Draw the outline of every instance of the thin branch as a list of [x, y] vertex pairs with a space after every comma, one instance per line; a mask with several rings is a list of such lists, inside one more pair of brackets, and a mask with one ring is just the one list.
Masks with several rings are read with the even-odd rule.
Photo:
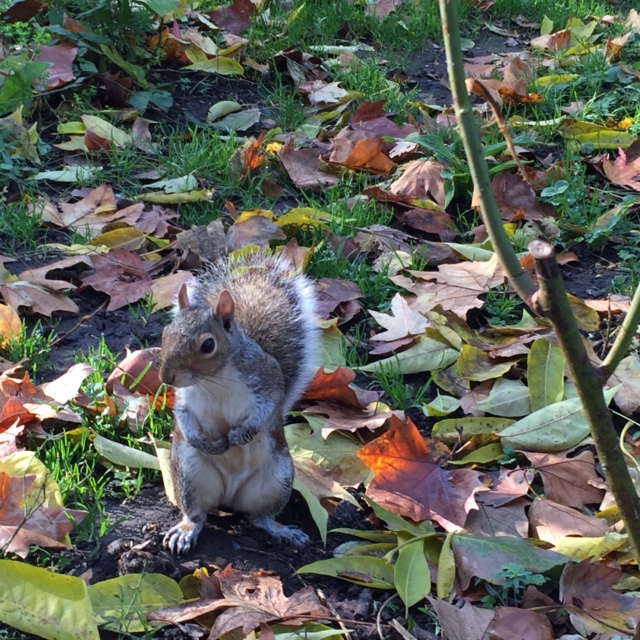
[[476, 126], [463, 72], [464, 68], [456, 3], [459, 0], [439, 0], [443, 27], [445, 48], [447, 57], [448, 71], [456, 114], [460, 127], [460, 131], [474, 185], [480, 196], [480, 210], [494, 249], [503, 268], [516, 291], [527, 304], [536, 291], [536, 287], [528, 273], [523, 270], [505, 231], [491, 184], [489, 172], [483, 155], [480, 137]]
[[640, 323], [640, 285], [638, 285], [631, 303], [630, 308], [626, 315], [611, 349], [603, 362], [599, 368], [599, 373], [602, 384], [605, 384], [626, 354], [637, 331]]
[[626, 526], [626, 531], [636, 559], [640, 559], [640, 499], [630, 475], [612, 420], [611, 413], [604, 398], [599, 369], [592, 365], [570, 306], [552, 245], [545, 241], [537, 240], [530, 243], [529, 249], [534, 259], [540, 290], [533, 300], [535, 310], [551, 320], [557, 337], [564, 353], [579, 395], [604, 472]]

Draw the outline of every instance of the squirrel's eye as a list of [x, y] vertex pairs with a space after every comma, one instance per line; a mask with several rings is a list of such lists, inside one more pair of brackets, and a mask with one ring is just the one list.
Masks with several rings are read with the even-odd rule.
[[212, 338], [208, 338], [201, 343], [200, 351], [205, 354], [209, 354], [212, 353], [215, 347], [215, 340]]

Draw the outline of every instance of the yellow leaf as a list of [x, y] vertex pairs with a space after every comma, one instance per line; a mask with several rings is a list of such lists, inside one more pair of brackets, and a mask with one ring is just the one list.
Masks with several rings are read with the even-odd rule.
[[99, 633], [94, 618], [94, 613], [85, 582], [81, 578], [53, 573], [45, 569], [22, 562], [5, 559], [0, 561], [0, 620], [5, 623], [27, 633], [50, 640], [99, 640]]
[[542, 21], [541, 28], [541, 35], [550, 35], [553, 31], [554, 22], [551, 20], [545, 15]]
[[316, 227], [327, 230], [329, 229], [328, 223], [331, 219], [330, 213], [313, 208], [307, 207], [305, 208], [296, 208], [292, 209], [285, 214], [281, 216], [276, 220], [276, 224], [280, 227], [284, 227], [289, 225], [293, 225], [299, 227]]
[[121, 228], [117, 228], [100, 234], [87, 244], [94, 246], [106, 246], [112, 249], [118, 249], [137, 250], [142, 246], [146, 238], [145, 234], [138, 229], [130, 226], [126, 226]]
[[233, 59], [222, 57], [216, 57], [196, 62], [183, 68], [187, 69], [203, 71], [209, 73], [216, 73], [222, 75], [244, 75], [244, 69], [240, 63]]
[[9, 341], [12, 338], [19, 342], [22, 324], [19, 316], [17, 312], [13, 307], [4, 304], [0, 304], [0, 347], [4, 347]]
[[129, 134], [112, 125], [105, 120], [96, 116], [86, 115], [82, 115], [82, 120], [88, 130], [90, 129], [100, 137], [109, 141], [115, 146], [119, 148], [127, 147], [133, 143], [133, 137]]
[[276, 218], [273, 211], [264, 209], [249, 209], [242, 212], [234, 222], [234, 224], [239, 224], [254, 217], [259, 216], [263, 217], [275, 223]]
[[629, 147], [635, 140], [635, 136], [623, 131], [608, 128], [601, 125], [576, 120], [572, 118], [567, 118], [560, 123], [558, 127], [558, 131], [569, 140], [567, 147], [573, 151], [580, 150], [583, 145], [590, 144], [597, 149], [616, 149], [620, 147], [625, 148]]
[[162, 191], [151, 192], [143, 195], [141, 200], [158, 204], [177, 204], [187, 202], [203, 202], [211, 200], [213, 196], [214, 190], [206, 190], [192, 191], [180, 193], [166, 193]]
[[559, 74], [555, 75], [544, 76], [539, 78], [535, 81], [535, 86], [540, 87], [545, 87], [557, 84], [567, 83], [574, 79], [580, 77], [576, 74]]

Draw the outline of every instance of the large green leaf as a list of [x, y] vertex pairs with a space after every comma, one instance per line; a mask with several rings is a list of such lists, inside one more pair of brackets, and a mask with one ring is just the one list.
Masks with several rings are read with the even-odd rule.
[[371, 556], [345, 556], [315, 562], [304, 566], [297, 570], [297, 574], [310, 573], [335, 577], [369, 588], [388, 589], [394, 589], [394, 570], [392, 565], [378, 558]]
[[431, 590], [431, 576], [424, 549], [424, 540], [420, 539], [408, 544], [400, 549], [394, 569], [394, 582], [399, 595], [404, 603], [407, 609], [422, 600]]
[[129, 633], [137, 633], [146, 631], [149, 625], [144, 618], [144, 613], [160, 608], [178, 604], [184, 600], [181, 588], [175, 580], [161, 574], [147, 573], [149, 574], [128, 574], [94, 584], [87, 589], [96, 615], [98, 619], [98, 623], [113, 631]]
[[564, 380], [565, 358], [561, 349], [552, 345], [543, 337], [534, 342], [528, 355], [527, 366], [527, 377], [532, 411], [536, 411], [550, 405], [561, 401], [564, 395]]
[[531, 405], [529, 391], [528, 387], [520, 380], [515, 380], [500, 378], [495, 383], [492, 388], [488, 397], [482, 400], [477, 403], [477, 408], [488, 413], [498, 416], [511, 418], [516, 417], [521, 417], [527, 415], [531, 412]]
[[0, 621], [23, 631], [50, 640], [100, 640], [92, 606], [85, 583], [81, 578], [57, 574], [22, 562], [0, 559]]
[[359, 367], [355, 367], [355, 370], [366, 372], [376, 372], [386, 367], [397, 369], [404, 374], [411, 374], [441, 370], [455, 362], [459, 355], [458, 351], [432, 338], [424, 337], [408, 349], [388, 358]]
[[[577, 445], [590, 434], [589, 426], [579, 398], [573, 398], [550, 405], [532, 413], [500, 432], [503, 445], [519, 450], [551, 453], [565, 450]], [[612, 400], [619, 387], [604, 391], [607, 404]]]

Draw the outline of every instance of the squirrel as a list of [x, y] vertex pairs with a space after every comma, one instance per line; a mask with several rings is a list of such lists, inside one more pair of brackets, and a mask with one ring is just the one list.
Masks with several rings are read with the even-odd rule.
[[312, 283], [306, 276], [293, 274], [293, 261], [261, 252], [245, 257], [227, 259], [204, 270], [191, 285], [181, 287], [171, 323], [165, 327], [162, 336], [161, 381], [176, 388], [174, 432], [171, 454], [171, 471], [182, 520], [164, 535], [163, 545], [173, 553], [183, 553], [195, 545], [209, 513], [219, 508], [245, 513], [254, 525], [265, 530], [275, 538], [301, 547], [311, 540], [300, 528], [278, 524], [274, 518], [289, 501], [294, 475], [294, 467], [284, 434], [284, 421], [289, 412], [302, 395], [318, 368], [320, 332], [317, 320], [316, 297]]

